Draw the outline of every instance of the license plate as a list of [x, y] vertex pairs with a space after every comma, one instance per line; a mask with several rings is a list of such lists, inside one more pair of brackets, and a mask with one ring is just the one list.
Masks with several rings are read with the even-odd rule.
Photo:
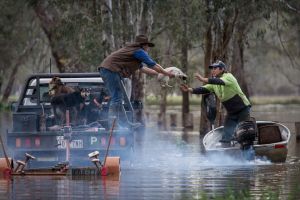
[[[70, 144], [70, 148], [75, 149], [79, 149], [83, 148], [83, 140], [79, 139], [80, 140], [72, 140]], [[63, 136], [57, 136], [57, 139], [56, 137], [58, 145], [57, 148], [60, 149], [65, 149], [66, 147], [66, 141], [65, 141]]]

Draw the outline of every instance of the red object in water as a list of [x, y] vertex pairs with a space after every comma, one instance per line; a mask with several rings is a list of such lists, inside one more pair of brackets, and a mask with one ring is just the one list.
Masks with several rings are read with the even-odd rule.
[[102, 167], [101, 170], [101, 176], [107, 176], [108, 174], [107, 167]]
[[7, 168], [3, 170], [3, 177], [10, 177], [12, 173], [12, 170], [8, 168]]

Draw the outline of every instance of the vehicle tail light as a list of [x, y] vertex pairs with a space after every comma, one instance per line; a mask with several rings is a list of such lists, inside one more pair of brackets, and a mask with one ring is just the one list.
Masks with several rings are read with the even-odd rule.
[[20, 148], [21, 146], [21, 139], [20, 138], [16, 138], [16, 148]]
[[115, 145], [115, 138], [113, 136], [111, 139], [111, 145]]
[[36, 147], [40, 147], [41, 142], [40, 144], [40, 138], [38, 137], [36, 138], [35, 139], [35, 145]]
[[285, 145], [283, 144], [276, 144], [274, 147], [275, 149], [280, 148], [285, 148]]
[[26, 138], [25, 141], [25, 147], [31, 147], [31, 142], [30, 138]]
[[126, 144], [126, 138], [124, 137], [120, 137], [120, 146], [125, 146]]

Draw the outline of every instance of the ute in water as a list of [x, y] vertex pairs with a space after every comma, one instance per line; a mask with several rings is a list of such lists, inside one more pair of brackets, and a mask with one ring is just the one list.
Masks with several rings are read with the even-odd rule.
[[288, 149], [288, 144], [290, 140], [290, 130], [284, 125], [280, 123], [271, 121], [257, 121], [253, 122], [249, 121], [247, 126], [247, 123], [237, 127], [235, 135], [235, 140], [231, 142], [230, 146], [224, 147], [219, 141], [222, 137], [223, 132], [225, 127], [222, 126], [214, 129], [207, 133], [203, 139], [203, 143], [206, 153], [225, 153], [231, 156], [238, 157], [245, 159], [249, 159], [249, 157], [244, 157], [250, 154], [244, 153], [252, 149], [254, 154], [250, 159], [257, 157], [265, 158], [273, 162], [285, 162], [287, 157]]
[[[5, 158], [0, 159], [0, 171], [6, 172], [9, 171], [14, 175], [23, 174], [54, 174], [58, 175], [73, 174], [99, 174], [102, 169], [109, 167], [111, 171], [115, 171], [119, 172], [120, 166], [120, 159], [125, 159], [130, 158], [134, 148], [134, 135], [137, 130], [131, 127], [113, 129], [113, 125], [109, 125], [107, 113], [108, 109], [108, 103], [103, 100], [101, 108], [92, 113], [88, 112], [94, 97], [104, 91], [104, 82], [98, 73], [59, 73], [55, 74], [35, 74], [28, 77], [18, 101], [12, 105], [12, 111], [13, 127], [7, 131], [6, 142], [8, 149], [7, 153], [2, 143], [3, 152], [5, 150]], [[66, 86], [73, 91], [84, 91], [85, 97], [76, 101], [77, 97], [61, 100], [59, 95], [55, 102], [53, 101], [53, 97], [49, 96], [55, 84], [59, 86]], [[123, 85], [123, 92], [124, 98], [123, 107], [128, 121], [133, 122], [133, 108]], [[59, 121], [54, 114], [53, 103], [58, 103], [58, 107], [65, 106], [64, 109], [59, 109], [61, 116]], [[82, 104], [74, 106], [77, 101]], [[60, 81], [53, 83], [58, 77]], [[76, 112], [76, 118], [73, 116]], [[72, 169], [71, 173], [68, 169]]]

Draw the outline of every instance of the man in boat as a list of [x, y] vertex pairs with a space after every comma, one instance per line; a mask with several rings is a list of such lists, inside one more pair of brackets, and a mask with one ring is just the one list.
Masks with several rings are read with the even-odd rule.
[[[109, 92], [111, 97], [109, 111], [109, 118], [117, 118], [118, 124], [122, 126], [129, 126], [127, 125], [134, 127], [138, 125], [132, 124], [125, 119], [125, 115], [122, 103], [123, 99], [122, 86], [122, 82], [124, 78], [128, 78], [138, 70], [140, 70], [144, 73], [156, 76], [161, 73], [172, 78], [176, 76], [172, 73], [167, 71], [152, 59], [147, 53], [150, 47], [154, 47], [154, 44], [148, 40], [147, 36], [143, 35], [139, 35], [135, 37], [135, 42], [131, 44], [128, 44], [124, 47], [114, 52], [104, 59], [100, 65], [99, 70], [100, 74], [104, 81], [105, 86]], [[148, 67], [142, 65], [142, 63], [146, 64]]]
[[215, 93], [222, 103], [225, 108], [227, 112], [224, 125], [224, 133], [220, 142], [225, 146], [230, 146], [230, 143], [233, 138], [234, 130], [239, 122], [251, 119], [250, 118], [250, 109], [251, 105], [245, 94], [242, 91], [235, 77], [230, 73], [226, 69], [226, 65], [221, 61], [218, 61], [208, 66], [211, 71], [212, 78], [205, 78], [200, 74], [196, 72], [195, 78], [201, 82], [205, 84], [205, 85], [196, 88], [192, 88], [185, 84], [180, 85], [181, 90], [185, 92], [189, 92], [193, 94], [202, 94]]

